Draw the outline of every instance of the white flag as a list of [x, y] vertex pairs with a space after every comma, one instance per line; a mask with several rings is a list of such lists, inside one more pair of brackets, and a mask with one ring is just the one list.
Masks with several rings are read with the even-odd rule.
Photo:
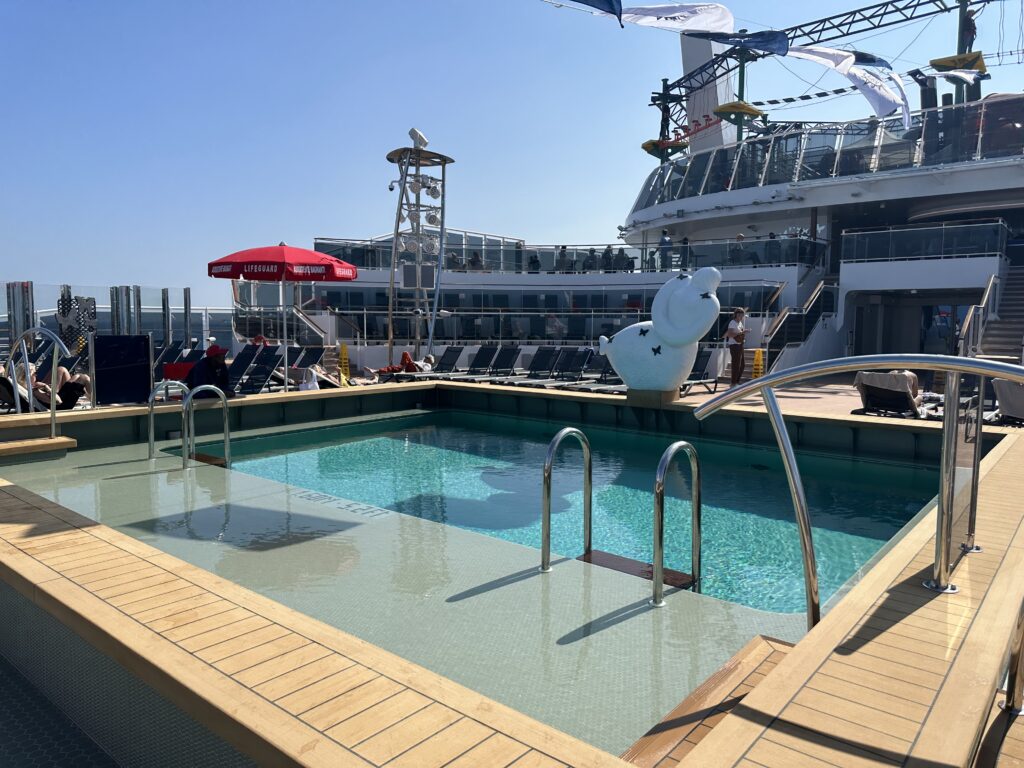
[[623, 8], [622, 21], [640, 25], [680, 32], [685, 31], [734, 32], [734, 16], [725, 6], [715, 3], [684, 3]]
[[852, 52], [820, 46], [798, 46], [790, 45], [787, 56], [807, 60], [835, 70], [840, 73], [846, 75], [855, 62], [855, 56]]
[[889, 115], [902, 105], [903, 101], [885, 83], [880, 77], [869, 71], [856, 66], [851, 66], [846, 73], [846, 77], [854, 84], [864, 97], [868, 100], [877, 116], [882, 117]]
[[972, 85], [980, 79], [987, 79], [987, 76], [976, 70], [950, 70], [938, 73], [949, 82], [956, 84], [960, 83]]
[[883, 72], [895, 86], [901, 99], [901, 106], [904, 129], [909, 131], [911, 127], [911, 122], [909, 101], [902, 81], [899, 75], [890, 71]]

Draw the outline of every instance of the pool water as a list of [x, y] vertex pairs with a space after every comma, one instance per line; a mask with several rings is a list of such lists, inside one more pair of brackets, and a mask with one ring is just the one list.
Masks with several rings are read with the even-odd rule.
[[[534, 548], [540, 548], [542, 467], [548, 443], [560, 426], [540, 421], [454, 411], [446, 411], [360, 424], [238, 440], [232, 444], [233, 470], [492, 536]], [[778, 613], [804, 611], [805, 603], [800, 547], [788, 488], [777, 449], [694, 440], [701, 458], [703, 478], [703, 594]], [[822, 602], [826, 601], [934, 496], [938, 480], [933, 467], [799, 453], [799, 462], [812, 520]], [[593, 460], [593, 547], [647, 563], [652, 559], [653, 481], [660, 455], [673, 439], [668, 436], [583, 427], [591, 443]], [[565, 440], [555, 463], [552, 497], [552, 550], [564, 557], [582, 554], [582, 459], [578, 445]], [[687, 460], [680, 454], [666, 481], [666, 567], [690, 572], [690, 481]]]

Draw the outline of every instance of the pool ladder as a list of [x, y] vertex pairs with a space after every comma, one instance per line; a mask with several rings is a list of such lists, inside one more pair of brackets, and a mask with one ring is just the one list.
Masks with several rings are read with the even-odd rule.
[[[664, 606], [664, 494], [665, 478], [675, 456], [681, 451], [688, 455], [692, 477], [691, 484], [692, 532], [691, 551], [692, 559], [690, 588], [695, 592], [701, 592], [701, 473], [699, 457], [694, 446], [686, 441], [678, 441], [671, 444], [662, 455], [657, 469], [654, 488], [654, 506], [652, 579], [653, 583], [651, 605], [657, 607]], [[551, 495], [553, 463], [558, 449], [565, 438], [574, 437], [583, 449], [584, 481], [583, 542], [585, 560], [592, 552], [592, 456], [589, 441], [581, 429], [566, 427], [559, 431], [549, 444], [543, 469], [541, 573], [551, 572]]]

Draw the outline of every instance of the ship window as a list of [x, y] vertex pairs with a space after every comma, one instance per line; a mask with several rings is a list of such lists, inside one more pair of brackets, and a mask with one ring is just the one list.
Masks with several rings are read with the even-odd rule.
[[799, 156], [802, 134], [796, 133], [774, 137], [768, 160], [768, 166], [764, 181], [766, 185], [792, 182], [797, 161]]
[[883, 171], [910, 167], [914, 165], [919, 139], [922, 133], [923, 123], [921, 114], [915, 114], [909, 130], [905, 129], [902, 117], [883, 121], [881, 128], [881, 138], [876, 166], [876, 170]]
[[991, 158], [1024, 154], [1024, 99], [1018, 97], [984, 101], [981, 147], [981, 158]]
[[736, 156], [736, 146], [729, 146], [715, 150], [713, 158], [711, 162], [707, 180], [702, 194], [710, 194], [727, 190], [730, 184]]
[[844, 176], [865, 174], [870, 172], [874, 151], [874, 145], [878, 127], [878, 120], [863, 121], [844, 125], [840, 150], [835, 169], [835, 176]]
[[799, 181], [826, 178], [832, 176], [836, 158], [835, 148], [838, 132], [835, 128], [820, 131], [810, 132], [806, 135], [806, 140], [799, 171]]
[[922, 165], [931, 165], [961, 162], [973, 159], [977, 150], [979, 125], [982, 114], [982, 105], [978, 104], [944, 108], [930, 111], [926, 130]]
[[771, 139], [760, 139], [746, 142], [741, 147], [735, 175], [731, 189], [739, 189], [759, 186]]
[[692, 157], [688, 166], [686, 176], [683, 183], [683, 197], [692, 197], [698, 195], [700, 191], [712, 152], [705, 152]]
[[671, 170], [665, 189], [664, 201], [670, 201], [679, 199], [682, 195], [682, 187], [688, 164], [688, 157], [672, 163]]

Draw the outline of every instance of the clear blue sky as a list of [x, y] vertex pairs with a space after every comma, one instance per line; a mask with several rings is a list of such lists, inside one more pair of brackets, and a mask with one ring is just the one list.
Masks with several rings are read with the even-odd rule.
[[[612, 241], [653, 161], [638, 146], [657, 132], [658, 114], [646, 104], [662, 78], [681, 74], [677, 35], [617, 23], [535, 0], [305, 0], [294, 2], [259, 0], [1, 0], [0, 5], [0, 143], [3, 159], [0, 193], [0, 280], [193, 287], [194, 303], [227, 304], [226, 284], [205, 277], [206, 262], [241, 248], [287, 241], [310, 248], [314, 236], [368, 237], [390, 230], [394, 207], [385, 152], [408, 142], [406, 131], [414, 124], [430, 138], [431, 147], [455, 157], [449, 184], [449, 226], [520, 236], [535, 243]], [[902, 71], [955, 50], [955, 17], [948, 15], [865, 39], [859, 47], [890, 58], [910, 46], [895, 65]], [[853, 1], [776, 2], [737, 0], [729, 5], [748, 28], [782, 27], [854, 7]], [[773, 61], [762, 61], [750, 68], [751, 99], [800, 94], [809, 86]], [[868, 114], [866, 103], [857, 95], [784, 114], [822, 119], [851, 119]], [[998, 50], [999, 6], [982, 15], [977, 48]], [[1019, 1], [1006, 1], [1003, 50], [1018, 48]], [[1003, 66], [986, 89], [1021, 90], [1021, 66]], [[788, 59], [785, 66], [812, 83], [822, 72], [813, 65]], [[828, 73], [819, 87], [840, 87], [846, 81]]]

